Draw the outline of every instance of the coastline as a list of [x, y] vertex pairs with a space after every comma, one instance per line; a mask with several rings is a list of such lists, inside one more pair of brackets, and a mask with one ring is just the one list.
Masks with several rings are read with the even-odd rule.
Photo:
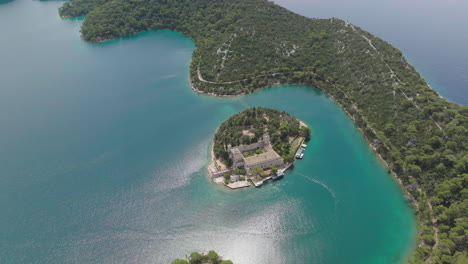
[[[402, 181], [398, 175], [394, 171], [390, 169], [388, 164], [386, 160], [377, 152], [377, 149], [372, 146], [372, 142], [366, 137], [362, 128], [358, 126], [355, 122], [355, 120], [352, 116], [343, 105], [336, 100], [335, 97], [327, 92], [322, 88], [318, 86], [313, 86], [309, 84], [302, 84], [313, 87], [323, 92], [335, 102], [344, 112], [353, 123], [355, 128], [357, 128], [367, 144], [369, 149], [374, 153], [379, 161], [384, 167], [388, 173], [398, 186], [404, 195], [404, 198], [411, 201], [415, 208], [415, 212], [419, 210], [419, 204], [412, 194], [406, 189]], [[244, 93], [237, 95], [221, 95], [213, 93], [206, 93], [198, 89], [194, 86], [192, 81], [190, 77], [191, 90], [198, 94], [206, 96], [224, 98], [231, 98], [240, 97], [248, 94]], [[208, 175], [213, 183], [215, 183], [211, 174], [215, 168], [214, 143], [213, 139], [210, 144], [210, 160], [206, 168]], [[255, 91], [260, 90], [267, 89], [272, 86], [267, 86], [256, 89]], [[307, 126], [303, 121], [298, 119], [301, 125]], [[280, 84], [280, 83], [276, 85], [288, 85], [286, 84]]]
[[193, 83], [190, 77], [190, 82], [191, 90], [196, 93], [200, 95], [208, 96], [210, 97], [227, 98], [232, 98], [241, 97], [247, 95], [246, 93], [242, 93], [237, 95], [221, 95], [213, 93], [207, 93], [196, 88]]
[[[420, 209], [420, 203], [409, 191], [405, 186], [399, 176], [389, 166], [387, 162], [373, 145], [370, 139], [365, 134], [363, 128], [358, 125], [355, 119], [348, 111], [334, 96], [318, 85], [314, 86], [310, 84], [302, 84], [318, 89], [332, 99], [352, 121], [355, 128], [359, 131], [367, 146], [374, 154], [378, 161], [387, 171], [387, 173], [390, 177], [397, 185], [404, 199], [408, 202], [408, 206], [412, 209], [416, 223], [416, 236], [413, 242], [411, 249], [408, 251], [406, 259], [410, 259], [415, 254], [416, 250], [421, 244], [419, 236], [421, 231], [422, 221], [419, 215]], [[210, 166], [214, 168], [214, 153], [213, 151], [214, 141], [211, 141], [210, 152], [210, 161], [207, 167], [208, 176], [214, 184], [221, 184], [229, 190], [235, 190], [225, 185], [223, 180], [221, 183], [215, 182], [213, 177], [211, 175]], [[226, 98], [227, 97], [240, 97], [248, 94], [244, 94], [233, 96], [219, 95], [212, 93], [208, 94], [195, 88], [191, 81], [192, 90], [199, 94], [214, 97]], [[256, 91], [270, 88], [271, 85], [254, 89]], [[334, 85], [327, 80], [325, 80], [329, 85]], [[300, 120], [299, 120], [301, 124], [307, 125]], [[280, 85], [288, 85], [286, 84], [277, 84]], [[369, 126], [369, 125], [366, 121], [366, 125]]]
[[[216, 166], [215, 164], [217, 160], [216, 159], [214, 153], [214, 136], [213, 134], [213, 139], [211, 140], [209, 148], [210, 150], [210, 156], [207, 166], [206, 164], [206, 169], [207, 175], [213, 183], [218, 184], [222, 184], [231, 189], [233, 189], [223, 183], [225, 182], [224, 181], [220, 182], [215, 181], [214, 179], [220, 177], [213, 177], [212, 174], [216, 170]], [[296, 118], [299, 122], [299, 127], [306, 127], [310, 128], [308, 125], [301, 120]], [[293, 161], [290, 165], [289, 163], [284, 170], [285, 172], [291, 165], [295, 163]], [[214, 134], [218, 131], [217, 127]]]
[[210, 143], [210, 158], [208, 163], [206, 167], [206, 170], [210, 179], [211, 179], [214, 183], [213, 178], [211, 175], [212, 172], [215, 168], [215, 163], [214, 146], [214, 138]]
[[[398, 174], [392, 170], [394, 158], [389, 152], [395, 149], [399, 150], [400, 145], [391, 141], [385, 141], [385, 137], [381, 135], [383, 127], [366, 118], [370, 116], [364, 109], [370, 109], [368, 104], [375, 105], [371, 99], [365, 102], [353, 94], [354, 90], [347, 89], [346, 82], [337, 81], [332, 75], [328, 76], [332, 82], [316, 74], [316, 69], [296, 71], [273, 72], [261, 74], [244, 79], [222, 82], [217, 82], [203, 79], [198, 68], [196, 74], [192, 67], [189, 79], [194, 92], [201, 95], [224, 98], [233, 98], [243, 96], [276, 84], [301, 84], [316, 87], [334, 100], [353, 122], [354, 126], [359, 130], [371, 150], [376, 154], [378, 159], [396, 181], [403, 192], [404, 198], [410, 202], [419, 220], [426, 220], [424, 215], [420, 214], [422, 206], [427, 202], [424, 182], [416, 182], [417, 189], [411, 188], [406, 180], [405, 176], [412, 177], [397, 167]], [[382, 60], [383, 73], [389, 74], [392, 82], [388, 87], [393, 89], [393, 102], [395, 110], [395, 93], [407, 100], [409, 105], [416, 111], [420, 111], [424, 116], [417, 120], [434, 121], [429, 126], [435, 125], [443, 134], [444, 120], [430, 115], [428, 120], [424, 108], [425, 104], [417, 100], [419, 93], [413, 89], [404, 90], [405, 80], [400, 80], [398, 75], [400, 68], [393, 68], [391, 63], [385, 59], [384, 55], [400, 56], [406, 65], [405, 73], [408, 69], [417, 72], [397, 48], [395, 53], [390, 52], [381, 53], [382, 48], [373, 35], [358, 28], [344, 20], [345, 28], [349, 27], [363, 39], [369, 44], [370, 51], [380, 56]], [[250, 86], [241, 84], [234, 85], [238, 93], [234, 95], [218, 94], [216, 92], [236, 93], [236, 91], [226, 89], [230, 84], [242, 82], [248, 79], [250, 81], [263, 81]], [[436, 102], [446, 102], [457, 105], [443, 97], [428, 84], [420, 75], [415, 74], [416, 77], [422, 80], [429, 90], [435, 91], [434, 98]], [[210, 162], [207, 167], [209, 172], [215, 168], [214, 154], [210, 153]], [[192, 62], [201, 59], [201, 53], [197, 53], [196, 57], [192, 56]], [[111, 38], [106, 36], [95, 42], [105, 41]], [[437, 231], [437, 221], [433, 221], [433, 229]], [[282, 75], [280, 82], [272, 77]], [[184, 33], [188, 37], [194, 39], [189, 33]], [[308, 69], [306, 68], [296, 67], [293, 69]], [[419, 193], [423, 193], [424, 197], [419, 197]], [[299, 73], [297, 78], [293, 73]], [[431, 207], [430, 214], [434, 215]], [[414, 120], [409, 116], [407, 120]], [[357, 84], [361, 83], [358, 77]], [[332, 17], [331, 22], [336, 21]], [[358, 89], [359, 85], [353, 88]], [[357, 108], [358, 103], [361, 109]], [[345, 85], [340, 87], [340, 83]], [[325, 86], [326, 90], [321, 88]], [[418, 197], [417, 201], [414, 197]]]
[[[363, 137], [367, 143], [369, 148], [374, 152], [386, 169], [389, 169], [388, 163], [383, 158], [372, 145], [370, 141], [365, 135], [361, 127], [358, 126], [355, 122], [355, 120], [351, 114], [347, 110], [343, 105], [336, 100], [334, 96], [329, 93], [324, 89], [318, 86], [314, 86], [309, 84], [301, 84], [313, 87], [319, 90], [324, 93], [334, 101], [345, 113], [351, 120], [356, 128], [358, 129]], [[196, 88], [192, 80], [191, 76], [189, 76], [190, 83], [192, 91], [198, 94], [212, 97], [227, 98], [232, 98], [239, 97], [247, 95], [246, 93], [242, 93], [237, 95], [222, 95], [214, 93], [207, 93]], [[396, 177], [398, 184], [403, 191], [411, 197], [414, 202], [415, 200], [413, 196], [404, 188], [403, 184], [399, 178], [397, 174], [391, 171], [392, 176]], [[211, 161], [214, 157], [213, 150], [213, 146], [214, 142], [212, 140], [212, 146], [210, 147], [212, 152]], [[267, 89], [272, 86], [261, 87], [253, 91]], [[308, 127], [305, 123], [298, 119], [301, 125]], [[324, 80], [331, 85], [335, 85], [330, 82], [324, 78]], [[275, 85], [288, 85], [284, 84], [278, 83]]]
[[[410, 193], [411, 188], [404, 184], [406, 174], [395, 169], [399, 174], [392, 171], [394, 159], [386, 154], [387, 146], [393, 149], [399, 148], [399, 144], [392, 142], [379, 142], [381, 137], [378, 134], [371, 134], [376, 132], [373, 127], [377, 128], [377, 133], [384, 131], [379, 126], [364, 119], [364, 123], [359, 120], [367, 114], [356, 113], [357, 108], [353, 103], [350, 98], [359, 103], [358, 98], [348, 91], [346, 86], [342, 86], [344, 91], [350, 95], [349, 99], [345, 93], [343, 98], [341, 93], [331, 89], [329, 85], [335, 85], [325, 83], [318, 85], [322, 81], [314, 82], [314, 84], [304, 84], [313, 87], [321, 91], [329, 97], [346, 113], [353, 123], [353, 126], [358, 129], [368, 146], [376, 155], [380, 163], [385, 167], [388, 174], [396, 181], [406, 200], [408, 204], [413, 203], [415, 207], [411, 206], [418, 219], [418, 228], [423, 225], [424, 216], [421, 212], [420, 207], [424, 209], [427, 202], [429, 206], [432, 215], [432, 208], [426, 197], [426, 191], [430, 192], [431, 189], [427, 189], [423, 185], [419, 185], [418, 191], [415, 195], [418, 199], [417, 201]], [[245, 87], [240, 87], [244, 92], [234, 95], [221, 95], [215, 93], [220, 91], [229, 93], [228, 89], [222, 90], [216, 88], [198, 81], [194, 74], [192, 79], [197, 80], [193, 83], [189, 81], [193, 92], [205, 96], [225, 98], [234, 98], [239, 97], [253, 93], [258, 90], [267, 89], [273, 85], [271, 82], [263, 87], [259, 87], [251, 90]], [[211, 174], [209, 169], [215, 167], [215, 160], [213, 151], [214, 141], [210, 141], [210, 160], [206, 168], [209, 174]], [[430, 84], [426, 83], [428, 87], [434, 91], [438, 97], [454, 104], [459, 104], [450, 101], [439, 94], [439, 92], [432, 88]], [[287, 72], [281, 74], [288, 79], [283, 83], [278, 85], [286, 85], [293, 81]], [[112, 38], [107, 38], [93, 43], [105, 42], [108, 40], [112, 40]], [[408, 93], [410, 96], [408, 100], [412, 101], [415, 97]], [[364, 110], [366, 106], [359, 104], [360, 109]], [[436, 227], [439, 224], [433, 221], [432, 226]], [[253, 80], [260, 80], [259, 76], [255, 76]], [[417, 193], [423, 193], [425, 197], [422, 197]], [[270, 82], [275, 78], [268, 78]], [[206, 89], [206, 91], [198, 90], [200, 89]], [[437, 243], [432, 248], [437, 247]], [[192, 59], [195, 58], [192, 53]], [[414, 68], [414, 66], [410, 64], [407, 58], [409, 64]], [[319, 86], [326, 88], [324, 89], [320, 88]], [[221, 82], [218, 86], [222, 86]], [[424, 190], [419, 188], [424, 187]], [[436, 231], [436, 238], [438, 231]]]

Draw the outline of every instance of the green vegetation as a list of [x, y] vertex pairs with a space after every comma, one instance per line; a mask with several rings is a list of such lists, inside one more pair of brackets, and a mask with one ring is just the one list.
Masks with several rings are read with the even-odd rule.
[[304, 126], [300, 128], [300, 134], [304, 137], [305, 141], [308, 141], [310, 138], [312, 131], [309, 127], [305, 126]]
[[240, 168], [236, 168], [232, 171], [234, 175], [246, 175], [246, 171], [244, 169]]
[[191, 253], [188, 259], [189, 260], [181, 259], [177, 259], [171, 262], [171, 264], [233, 264], [233, 262], [229, 260], [224, 260], [214, 251], [210, 251], [206, 254], [203, 254], [196, 252]]
[[263, 149], [257, 149], [256, 151], [249, 153], [243, 153], [244, 158], [245, 157], [249, 157], [260, 154], [264, 153], [266, 151]]
[[262, 178], [266, 176], [262, 168], [258, 167], [259, 166], [254, 166], [251, 171], [251, 174], [255, 176], [261, 177]]
[[[448, 102], [431, 89], [414, 68], [405, 59], [400, 51], [384, 41], [340, 19], [309, 19], [293, 13], [268, 1], [255, 0], [72, 0], [63, 5], [59, 12], [63, 16], [87, 16], [82, 26], [82, 35], [88, 41], [97, 42], [133, 34], [144, 30], [169, 29], [181, 32], [194, 40], [197, 46], [191, 64], [190, 73], [193, 86], [200, 93], [220, 95], [240, 95], [278, 83], [295, 83], [311, 85], [317, 87], [332, 97], [350, 117], [376, 152], [386, 162], [389, 171], [400, 179], [417, 214], [421, 225], [416, 249], [409, 262], [416, 263], [467, 263], [466, 237], [468, 228], [468, 159], [467, 150], [468, 128], [468, 108]], [[226, 144], [239, 144], [248, 141], [240, 135], [223, 132], [218, 137], [216, 155], [224, 157]], [[245, 124], [235, 123], [236, 128]]]
[[[294, 153], [291, 154], [290, 149], [289, 138], [292, 137], [302, 136], [302, 132], [310, 133], [310, 129], [306, 131], [300, 128], [299, 120], [285, 112], [281, 112], [267, 108], [250, 108], [234, 115], [221, 124], [214, 137], [214, 152], [217, 159], [221, 158], [229, 167], [233, 163], [229, 156], [228, 149], [231, 146], [237, 146], [243, 144], [249, 144], [259, 142], [266, 131], [270, 136], [270, 140], [274, 150], [287, 161], [292, 161], [294, 158]], [[242, 131], [250, 131], [251, 135], [245, 135]]]
[[275, 166], [271, 166], [270, 170], [271, 168], [271, 175], [276, 174], [278, 172], [278, 168]]

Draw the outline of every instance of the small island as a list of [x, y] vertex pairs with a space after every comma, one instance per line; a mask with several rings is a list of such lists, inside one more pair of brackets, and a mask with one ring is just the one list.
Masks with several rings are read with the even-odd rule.
[[171, 264], [233, 264], [233, 262], [229, 260], [223, 260], [223, 258], [218, 255], [215, 251], [212, 250], [205, 254], [196, 252], [191, 253], [187, 258], [189, 260], [183, 259], [177, 259], [171, 262]]
[[180, 32], [193, 40], [196, 45], [190, 67], [190, 79], [193, 91], [203, 95], [228, 97], [244, 95], [275, 84], [303, 84], [316, 87], [333, 99], [351, 119], [388, 171], [398, 182], [406, 193], [406, 198], [416, 213], [419, 228], [413, 253], [408, 262], [413, 264], [434, 263], [466, 262], [466, 239], [462, 239], [466, 225], [466, 181], [467, 170], [468, 107], [449, 102], [433, 90], [397, 48], [347, 21], [335, 18], [323, 19], [308, 18], [294, 13], [270, 1], [262, 0], [250, 0], [230, 1], [225, 0], [173, 1], [69, 0], [59, 9], [60, 17], [85, 16], [80, 32], [86, 41], [96, 43], [149, 30], [168, 29]]
[[309, 140], [311, 133], [311, 129], [301, 121], [287, 113], [268, 108], [254, 107], [234, 115], [224, 122], [215, 133], [211, 154], [211, 161], [208, 170], [215, 183], [223, 184], [232, 189], [247, 187], [252, 183], [257, 187], [261, 186], [267, 180], [277, 180], [283, 177], [286, 170], [293, 165], [295, 158], [301, 159], [306, 145], [303, 143]]

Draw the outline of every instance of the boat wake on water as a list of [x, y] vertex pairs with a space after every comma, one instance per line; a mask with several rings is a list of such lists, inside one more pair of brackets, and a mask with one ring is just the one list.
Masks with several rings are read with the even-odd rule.
[[301, 173], [296, 173], [296, 174], [301, 176], [321, 186], [328, 191], [333, 198], [334, 199], [335, 207], [338, 202], [338, 200], [336, 198], [336, 193], [328, 186], [322, 182], [318, 180], [312, 178]]

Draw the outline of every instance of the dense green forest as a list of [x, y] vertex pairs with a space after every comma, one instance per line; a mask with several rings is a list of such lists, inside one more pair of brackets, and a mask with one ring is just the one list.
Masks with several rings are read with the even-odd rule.
[[214, 251], [209, 251], [207, 254], [203, 254], [196, 252], [191, 253], [188, 257], [188, 260], [184, 259], [177, 259], [171, 262], [171, 264], [233, 264], [233, 262], [229, 260], [224, 260]]
[[[274, 150], [286, 161], [293, 161], [295, 152], [290, 152], [289, 138], [300, 136], [307, 138], [310, 136], [311, 130], [307, 127], [300, 127], [300, 122], [296, 118], [285, 112], [280, 112], [273, 109], [259, 107], [248, 109], [234, 115], [220, 125], [214, 137], [214, 144], [213, 148], [216, 158], [220, 158], [226, 161], [227, 165], [231, 166], [232, 162], [228, 153], [228, 147], [232, 146], [245, 145], [257, 142], [262, 139], [263, 134], [267, 132], [270, 136], [270, 140]], [[244, 134], [243, 131], [249, 131], [248, 135]]]
[[335, 100], [350, 117], [371, 145], [372, 149], [384, 160], [389, 172], [398, 177], [407, 193], [419, 220], [420, 225], [417, 245], [410, 263], [468, 263], [467, 253], [468, 207], [468, 157], [467, 153], [468, 133], [468, 107], [451, 103], [440, 97], [407, 61], [399, 50], [382, 40], [359, 28], [339, 19], [310, 19], [293, 13], [271, 2], [260, 0], [72, 0], [59, 9], [62, 17], [85, 16], [81, 31], [84, 39], [91, 42], [98, 42], [117, 37], [127, 36], [144, 30], [169, 29], [181, 32], [194, 40], [197, 45], [190, 68], [190, 76], [194, 90], [200, 93], [219, 95], [240, 95], [278, 83], [295, 83], [312, 85], [322, 90]]

